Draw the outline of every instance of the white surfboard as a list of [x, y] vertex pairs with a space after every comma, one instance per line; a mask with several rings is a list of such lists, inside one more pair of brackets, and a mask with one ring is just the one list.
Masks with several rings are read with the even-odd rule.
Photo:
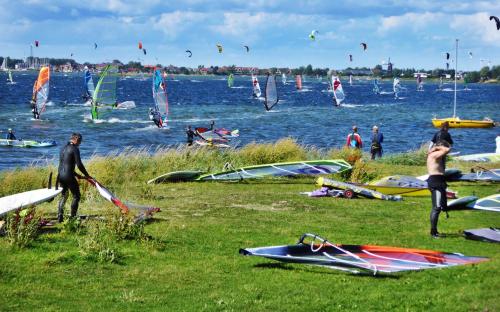
[[454, 158], [456, 160], [464, 161], [485, 162], [495, 162], [500, 161], [500, 153], [484, 153], [480, 154], [475, 154], [459, 156]]
[[51, 188], [52, 189], [44, 188], [25, 192], [7, 196], [0, 198], [0, 216], [17, 209], [24, 208], [31, 205], [36, 205], [47, 201], [52, 199], [60, 193], [62, 192], [62, 188], [57, 189]]

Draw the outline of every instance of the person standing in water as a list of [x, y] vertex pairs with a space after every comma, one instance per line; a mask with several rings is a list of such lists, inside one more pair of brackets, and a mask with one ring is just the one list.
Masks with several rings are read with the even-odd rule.
[[435, 238], [440, 237], [437, 227], [440, 211], [447, 211], [447, 203], [446, 190], [447, 186], [444, 175], [445, 171], [443, 160], [450, 151], [450, 144], [446, 141], [443, 140], [439, 141], [429, 150], [427, 158], [427, 170], [430, 177], [427, 179], [428, 187], [431, 193], [432, 205], [430, 216], [430, 226], [431, 224], [430, 235]]
[[75, 172], [75, 166], [77, 166], [86, 179], [92, 179], [81, 161], [79, 147], [82, 141], [82, 137], [80, 133], [73, 133], [70, 138], [70, 141], [61, 149], [57, 180], [63, 188], [62, 193], [62, 197], [59, 202], [58, 207], [58, 221], [63, 223], [64, 215], [63, 216], [65, 203], [68, 197], [68, 189], [72, 192], [73, 199], [71, 206], [70, 218], [76, 217], [80, 199], [80, 194], [79, 185], [75, 177], [84, 178]]
[[14, 134], [14, 132], [10, 127], [6, 136], [7, 141], [8, 140], [15, 140], [17, 139]]
[[383, 135], [380, 131], [379, 133], [379, 129], [376, 125], [371, 129], [373, 130], [371, 138], [371, 148], [370, 146], [371, 159], [373, 160], [378, 156], [380, 159], [382, 156], [382, 145], [381, 145], [384, 139]]

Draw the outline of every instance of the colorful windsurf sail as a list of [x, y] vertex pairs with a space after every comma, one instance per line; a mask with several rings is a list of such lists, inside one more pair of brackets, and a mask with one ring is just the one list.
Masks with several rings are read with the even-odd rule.
[[469, 208], [483, 210], [498, 212], [500, 212], [500, 194], [496, 194], [480, 199], [477, 200], [477, 201], [467, 204], [468, 209]]
[[456, 253], [446, 253], [438, 251], [384, 246], [364, 245], [352, 245], [334, 244], [325, 239], [313, 234], [306, 233], [302, 235], [297, 244], [293, 245], [287, 245], [240, 249], [238, 253], [248, 256], [259, 256], [282, 262], [315, 265], [353, 273], [362, 273], [375, 275], [380, 273], [385, 274], [428, 269], [453, 267], [459, 265], [474, 264], [490, 260], [484, 257], [466, 256]]
[[116, 106], [117, 102], [116, 93], [116, 85], [118, 74], [118, 68], [113, 65], [107, 65], [101, 74], [98, 82], [95, 88], [94, 93], [92, 99], [92, 119], [98, 119], [97, 111], [97, 107], [103, 105]]
[[38, 118], [41, 113], [45, 111], [46, 104], [49, 96], [50, 69], [48, 66], [43, 66], [40, 70], [37, 80], [35, 81], [33, 89], [32, 102], [34, 106], [33, 108], [37, 112]]
[[161, 73], [161, 69], [155, 68], [153, 76], [152, 92], [155, 103], [155, 108], [156, 112], [160, 114], [161, 117], [160, 124], [161, 127], [165, 127], [167, 124], [169, 110], [168, 112], [168, 101], [166, 89], [166, 84]]
[[343, 90], [342, 85], [338, 76], [332, 76], [332, 88], [336, 104], [336, 106], [340, 106], [340, 105], [345, 99], [345, 94]]
[[296, 75], [295, 80], [296, 84], [296, 88], [297, 90], [301, 90], [302, 88], [302, 76], [300, 75]]
[[95, 88], [94, 89], [94, 84], [93, 80], [92, 75], [87, 66], [85, 66], [84, 71], [84, 97], [88, 99], [91, 99], [93, 96]]
[[322, 160], [304, 161], [280, 163], [268, 164], [244, 167], [216, 173], [203, 175], [197, 179], [201, 181], [220, 180], [234, 180], [251, 179], [269, 177], [280, 177], [304, 175], [311, 175], [330, 174], [343, 172], [352, 168], [350, 164], [345, 161], [340, 159], [334, 160]]
[[275, 75], [268, 74], [267, 77], [265, 93], [265, 98], [264, 105], [267, 111], [271, 110], [278, 102], [279, 100], [278, 96], [276, 83], [276, 79]]
[[234, 77], [232, 73], [230, 73], [227, 80], [228, 86], [230, 88], [232, 88], [234, 83]]
[[253, 94], [254, 97], [260, 97], [261, 95], [261, 91], [260, 86], [258, 81], [257, 76], [256, 76], [252, 74], [251, 79], [252, 77]]

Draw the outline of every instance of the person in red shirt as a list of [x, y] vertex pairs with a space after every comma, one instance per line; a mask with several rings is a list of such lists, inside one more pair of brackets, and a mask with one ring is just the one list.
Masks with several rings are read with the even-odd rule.
[[361, 149], [362, 147], [362, 141], [361, 137], [357, 132], [357, 126], [353, 126], [352, 129], [352, 133], [349, 133], [347, 137], [346, 144], [347, 147], [350, 148], [356, 148]]

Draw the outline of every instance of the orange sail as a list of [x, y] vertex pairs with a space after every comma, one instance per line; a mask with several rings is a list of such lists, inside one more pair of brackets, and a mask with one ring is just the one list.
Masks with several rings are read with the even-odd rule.
[[45, 106], [48, 98], [49, 92], [50, 70], [49, 66], [43, 66], [40, 70], [38, 78], [35, 82], [33, 89], [33, 98], [32, 98], [36, 105], [36, 108], [39, 114], [45, 110]]

